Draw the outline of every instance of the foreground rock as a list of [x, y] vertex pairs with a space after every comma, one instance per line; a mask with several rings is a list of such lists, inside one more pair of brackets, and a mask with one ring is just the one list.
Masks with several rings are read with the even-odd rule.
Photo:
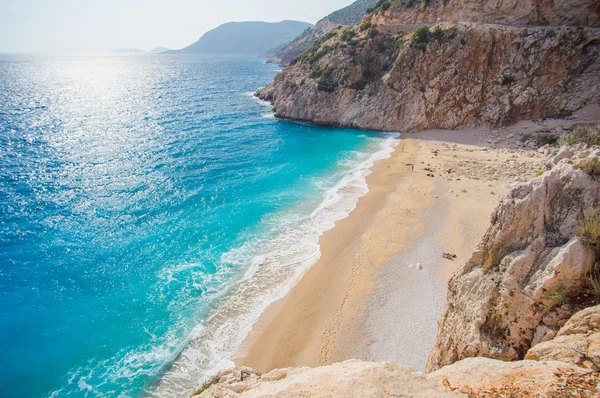
[[536, 345], [528, 351], [524, 359], [539, 360], [556, 360], [566, 362], [586, 367], [596, 371], [600, 370], [600, 306], [596, 306], [585, 309], [579, 312], [572, 317], [558, 333], [554, 339]]
[[597, 372], [593, 372], [567, 363], [555, 361], [528, 361], [506, 362], [484, 358], [468, 358], [430, 374], [429, 377], [443, 384], [451, 390], [460, 392], [472, 397], [597, 397], [600, 393], [600, 376]]
[[205, 383], [204, 387], [192, 396], [196, 398], [305, 397], [358, 397], [362, 398], [389, 397], [539, 397], [591, 397], [600, 395], [600, 374], [565, 362], [552, 361], [543, 362], [533, 361], [504, 362], [485, 358], [469, 358], [427, 375], [415, 371], [405, 366], [391, 363], [376, 363], [353, 360], [316, 368], [295, 368], [277, 369], [263, 375], [249, 368], [236, 368], [223, 371]]
[[428, 370], [434, 370], [463, 358], [479, 356], [508, 360], [523, 358], [531, 346], [552, 339], [560, 329], [577, 309], [567, 303], [568, 299], [580, 295], [587, 286], [587, 278], [595, 261], [594, 253], [575, 238], [576, 225], [587, 210], [593, 208], [599, 199], [599, 183], [586, 174], [573, 168], [568, 159], [562, 159], [555, 168], [532, 181], [515, 188], [496, 210], [492, 217], [492, 224], [469, 261], [450, 281], [447, 306], [439, 324], [437, 341], [428, 363]]
[[374, 363], [350, 360], [345, 362], [317, 368], [294, 368], [278, 369], [263, 375], [248, 368], [237, 368], [223, 371], [205, 383], [205, 390], [193, 396], [198, 398], [269, 397], [416, 397], [460, 397], [465, 395], [447, 389], [440, 383], [405, 366], [392, 363]]

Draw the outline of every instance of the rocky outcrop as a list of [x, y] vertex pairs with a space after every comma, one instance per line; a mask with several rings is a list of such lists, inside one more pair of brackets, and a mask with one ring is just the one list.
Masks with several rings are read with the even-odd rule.
[[355, 28], [357, 37], [346, 44], [341, 41], [342, 33], [322, 44], [314, 53], [327, 52], [316, 60], [299, 61], [278, 74], [272, 83], [257, 93], [260, 98], [271, 101], [277, 117], [314, 122], [320, 124], [337, 125], [388, 131], [409, 131], [436, 128], [452, 129], [477, 124], [496, 126], [509, 124], [522, 119], [532, 119], [572, 112], [587, 103], [600, 103], [600, 29], [564, 27], [525, 28], [467, 23], [444, 25], [443, 40], [431, 39], [424, 49], [410, 46], [407, 38], [391, 35], [378, 28], [371, 28], [371, 37]]
[[395, 397], [460, 397], [465, 395], [447, 389], [439, 382], [432, 380], [408, 367], [392, 363], [374, 363], [350, 360], [345, 362], [317, 368], [294, 368], [278, 369], [263, 375], [249, 368], [236, 368], [221, 372], [206, 382], [202, 389], [192, 396], [199, 398], [270, 397]]
[[595, 0], [507, 0], [489, 0], [485, 1], [473, 0], [431, 0], [425, 1], [413, 0], [411, 6], [393, 6], [395, 2], [391, 0], [391, 6], [385, 12], [381, 12], [381, 8], [369, 16], [372, 22], [380, 24], [409, 24], [426, 23], [435, 24], [441, 21], [452, 22], [475, 22], [493, 24], [503, 24], [519, 26], [530, 25], [560, 25], [583, 26], [600, 26], [600, 3]]
[[[552, 1], [514, 0], [510, 1], [439, 0], [391, 2], [392, 6], [383, 12], [381, 8], [366, 17], [362, 25], [349, 30], [337, 29], [334, 36], [323, 42], [318, 41], [276, 77], [273, 82], [257, 93], [260, 98], [271, 101], [277, 117], [323, 124], [389, 131], [414, 131], [432, 128], [457, 128], [480, 125], [499, 127], [521, 120], [568, 114], [587, 104], [600, 103], [600, 3], [594, 0]], [[418, 25], [429, 25], [433, 30], [417, 35], [413, 34]], [[394, 3], [414, 5], [394, 8]]]
[[369, 398], [392, 397], [525, 397], [593, 397], [600, 393], [600, 374], [571, 364], [555, 361], [529, 361], [505, 362], [484, 358], [469, 358], [427, 375], [394, 363], [376, 363], [353, 360], [315, 368], [295, 368], [277, 369], [263, 375], [252, 369], [244, 367], [225, 370], [208, 380], [192, 397], [197, 398], [306, 397], [344, 397]]
[[598, 385], [600, 378], [599, 374], [577, 366], [557, 361], [528, 361], [506, 362], [484, 358], [468, 358], [429, 374], [429, 378], [436, 380], [452, 390], [466, 394], [471, 397], [588, 397], [598, 396], [600, 389]]
[[567, 157], [561, 160], [553, 169], [539, 177], [514, 189], [493, 213], [491, 225], [471, 258], [449, 283], [448, 303], [439, 325], [437, 341], [428, 363], [428, 370], [434, 370], [463, 358], [479, 356], [508, 360], [522, 359], [533, 344], [550, 340], [577, 309], [567, 301], [579, 295], [586, 288], [587, 278], [595, 262], [595, 254], [575, 237], [576, 226], [587, 210], [593, 208], [600, 197], [599, 184], [594, 179], [573, 167]]
[[587, 367], [596, 371], [600, 370], [600, 306], [595, 306], [583, 310], [574, 315], [560, 330], [554, 339], [538, 344], [531, 348], [527, 353], [524, 359], [539, 360], [548, 360], [561, 361]]

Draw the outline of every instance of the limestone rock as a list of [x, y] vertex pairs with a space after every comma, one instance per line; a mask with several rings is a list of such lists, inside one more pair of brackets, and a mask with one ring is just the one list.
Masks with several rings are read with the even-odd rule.
[[191, 396], [196, 398], [319, 397], [379, 398], [390, 397], [507, 397], [511, 396], [522, 397], [591, 397], [600, 394], [600, 373], [560, 361], [530, 361], [506, 362], [484, 358], [468, 358], [427, 375], [398, 364], [390, 363], [376, 363], [353, 360], [315, 368], [309, 367], [277, 369], [263, 375], [247, 368], [234, 368], [219, 373]]
[[588, 308], [577, 313], [562, 327], [554, 339], [536, 345], [527, 352], [525, 359], [538, 360], [557, 360], [570, 363], [577, 365], [585, 365], [586, 361], [594, 365], [595, 370], [600, 370], [600, 305]]
[[[411, 131], [439, 128], [453, 129], [473, 125], [502, 126], [524, 119], [535, 119], [572, 112], [586, 104], [600, 102], [600, 32], [599, 28], [548, 25], [531, 27], [490, 24], [484, 16], [492, 12], [499, 17], [506, 8], [539, 18], [532, 10], [539, 10], [539, 2], [513, 0], [508, 2], [490, 1], [479, 2], [463, 0], [450, 2], [453, 6], [458, 3], [468, 3], [470, 13], [477, 9], [483, 19], [455, 18], [445, 18], [445, 13], [431, 22], [452, 21], [441, 25], [445, 32], [444, 40], [430, 40], [423, 49], [408, 45], [410, 37], [402, 28], [404, 14], [410, 19], [412, 10], [398, 11], [399, 15], [386, 13], [370, 33], [354, 28], [356, 36], [349, 45], [340, 33], [321, 44], [314, 58], [296, 61], [277, 75], [272, 83], [257, 93], [260, 98], [271, 101], [277, 117], [318, 123], [387, 131]], [[597, 2], [581, 0], [580, 8], [576, 10], [574, 5], [565, 6], [574, 16], [556, 16], [561, 20], [579, 20], [587, 26], [599, 18], [585, 9], [590, 6], [597, 12]], [[530, 18], [517, 15], [515, 19], [530, 23]], [[435, 7], [426, 5], [427, 10], [433, 10], [443, 2], [435, 1]], [[527, 11], [519, 8], [522, 3], [527, 3]], [[547, 8], [551, 2], [542, 2]]]
[[533, 343], [536, 332], [541, 342], [542, 325], [556, 332], [575, 311], [565, 300], [580, 294], [586, 285], [587, 277], [594, 263], [594, 254], [574, 237], [577, 222], [582, 218], [585, 210], [593, 207], [600, 196], [598, 183], [563, 160], [556, 167], [530, 182], [517, 186], [500, 204], [492, 216], [492, 223], [470, 260], [449, 282], [447, 306], [439, 324], [437, 340], [428, 362], [428, 370], [433, 370], [467, 357], [482, 356], [505, 360], [522, 359]]
[[450, 389], [467, 394], [472, 397], [570, 397], [591, 397], [600, 394], [599, 384], [600, 374], [569, 364], [556, 361], [528, 361], [506, 362], [479, 357], [481, 358], [468, 358], [442, 368], [430, 374], [429, 377], [442, 383]]
[[[250, 372], [244, 380], [240, 381], [238, 375], [244, 372], [237, 368], [226, 371], [214, 382], [192, 396], [197, 398], [272, 397], [347, 397], [368, 398], [397, 396], [398, 397], [465, 397], [462, 393], [449, 391], [438, 382], [408, 367], [392, 363], [374, 363], [350, 360], [345, 362], [314, 368], [303, 367], [297, 368], [278, 369], [261, 376], [258, 372]], [[244, 388], [239, 388], [239, 382], [245, 382]]]
[[369, 19], [374, 23], [391, 23], [408, 25], [419, 23], [435, 23], [441, 20], [451, 22], [473, 22], [516, 25], [553, 25], [598, 26], [600, 22], [599, 6], [597, 1], [591, 0], [564, 0], [546, 1], [524, 0], [488, 0], [484, 1], [472, 0], [430, 0], [412, 7], [399, 9], [390, 8], [383, 14], [375, 14]]

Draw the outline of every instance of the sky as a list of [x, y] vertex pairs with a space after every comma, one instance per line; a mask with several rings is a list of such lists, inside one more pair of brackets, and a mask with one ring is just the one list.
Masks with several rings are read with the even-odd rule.
[[0, 0], [0, 52], [51, 53], [89, 53], [106, 52], [119, 48], [137, 48], [148, 50], [161, 46], [173, 49], [182, 48], [198, 40], [203, 33], [226, 22], [235, 21], [262, 21], [273, 22], [290, 19], [313, 23], [332, 12], [350, 4], [352, 0], [122, 0]]

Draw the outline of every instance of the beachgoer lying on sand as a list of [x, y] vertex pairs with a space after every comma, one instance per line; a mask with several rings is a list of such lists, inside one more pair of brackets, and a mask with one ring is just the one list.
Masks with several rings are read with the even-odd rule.
[[444, 252], [442, 257], [447, 259], [451, 259], [452, 260], [456, 258], [457, 256], [454, 254]]

